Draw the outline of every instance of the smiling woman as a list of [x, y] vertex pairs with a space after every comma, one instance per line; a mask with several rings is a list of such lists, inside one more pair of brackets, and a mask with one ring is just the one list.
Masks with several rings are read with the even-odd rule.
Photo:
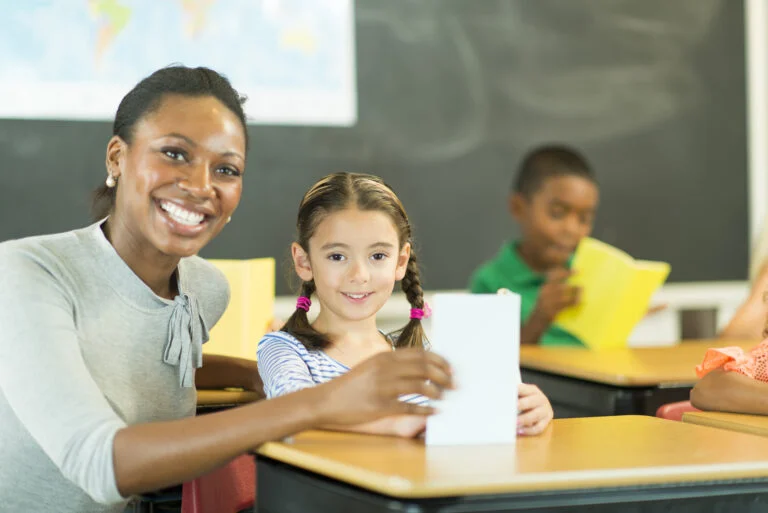
[[0, 391], [0, 440], [14, 443], [0, 443], [0, 498], [8, 511], [121, 512], [129, 496], [165, 487], [196, 477], [269, 440], [328, 423], [354, 424], [397, 413], [430, 414], [431, 408], [401, 403], [397, 396], [405, 390], [434, 397], [450, 383], [450, 369], [441, 357], [416, 350], [380, 355], [365, 362], [340, 380], [273, 400], [194, 418], [196, 385], [223, 386], [233, 376], [246, 386], [258, 387], [256, 369], [235, 361], [203, 361], [202, 345], [227, 306], [229, 291], [224, 275], [195, 254], [222, 230], [240, 201], [248, 138], [241, 98], [225, 78], [210, 69], [175, 66], [159, 70], [139, 83], [120, 103], [106, 154], [106, 179], [96, 196], [97, 222], [89, 227], [62, 233], [0, 243]]

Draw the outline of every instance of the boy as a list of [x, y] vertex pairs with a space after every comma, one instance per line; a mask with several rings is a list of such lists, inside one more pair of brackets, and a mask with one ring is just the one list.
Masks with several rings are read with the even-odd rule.
[[505, 244], [494, 259], [481, 266], [471, 277], [470, 290], [475, 293], [494, 293], [503, 287], [521, 295], [521, 344], [562, 345], [582, 346], [581, 340], [551, 322], [562, 309], [578, 304], [580, 290], [565, 283], [571, 273], [569, 269], [573, 253], [581, 239], [591, 233], [599, 196], [598, 186], [593, 173], [584, 157], [575, 150], [560, 145], [548, 145], [533, 149], [522, 161], [509, 198], [509, 210], [521, 229], [522, 234], [519, 240]]

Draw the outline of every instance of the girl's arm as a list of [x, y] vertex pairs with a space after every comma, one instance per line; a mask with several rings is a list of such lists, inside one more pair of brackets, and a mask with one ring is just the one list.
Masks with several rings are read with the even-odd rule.
[[422, 433], [426, 428], [426, 417], [415, 415], [398, 415], [388, 417], [365, 423], [347, 426], [335, 424], [330, 424], [322, 426], [323, 429], [388, 436], [396, 436], [406, 438], [412, 438]]
[[698, 381], [692, 390], [690, 396], [693, 406], [703, 410], [768, 415], [768, 383], [755, 380], [738, 373], [725, 371], [717, 369], [710, 372]]

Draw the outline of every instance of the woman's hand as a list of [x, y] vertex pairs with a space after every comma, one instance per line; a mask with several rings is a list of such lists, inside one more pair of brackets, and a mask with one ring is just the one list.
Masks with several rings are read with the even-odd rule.
[[432, 352], [428, 352], [421, 349], [403, 349], [397, 351], [378, 354], [361, 363], [344, 375], [315, 388], [322, 404], [319, 405], [320, 424], [358, 424], [391, 415], [414, 415], [425, 416], [434, 413], [434, 408], [400, 401], [399, 396], [409, 394], [420, 394], [432, 399], [440, 399], [445, 388], [453, 388], [450, 366], [443, 358]]
[[518, 387], [518, 434], [523, 435], [537, 435], [544, 431], [553, 418], [553, 411], [550, 403], [548, 399], [538, 387], [534, 385], [521, 383]]

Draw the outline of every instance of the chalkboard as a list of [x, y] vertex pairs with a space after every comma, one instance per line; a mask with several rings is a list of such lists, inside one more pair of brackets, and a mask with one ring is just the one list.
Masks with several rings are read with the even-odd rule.
[[[745, 279], [748, 259], [747, 150], [743, 2], [719, 0], [386, 0], [356, 1], [356, 50], [359, 122], [351, 128], [253, 126], [243, 200], [230, 225], [202, 254], [216, 259], [273, 256], [284, 263], [293, 234], [297, 205], [304, 191], [320, 176], [338, 170], [378, 173], [399, 193], [414, 223], [426, 288], [463, 288], [472, 269], [495, 253], [502, 242], [519, 234], [506, 213], [506, 195], [520, 156], [533, 144], [557, 140], [583, 149], [595, 168], [603, 192], [594, 235], [640, 258], [659, 259], [672, 263], [671, 281]], [[89, 191], [104, 179], [104, 149], [110, 135], [109, 123], [0, 120], [0, 160], [2, 167], [2, 200], [0, 204], [0, 240], [71, 229], [88, 223]], [[286, 280], [278, 277], [278, 293], [287, 293]]]

